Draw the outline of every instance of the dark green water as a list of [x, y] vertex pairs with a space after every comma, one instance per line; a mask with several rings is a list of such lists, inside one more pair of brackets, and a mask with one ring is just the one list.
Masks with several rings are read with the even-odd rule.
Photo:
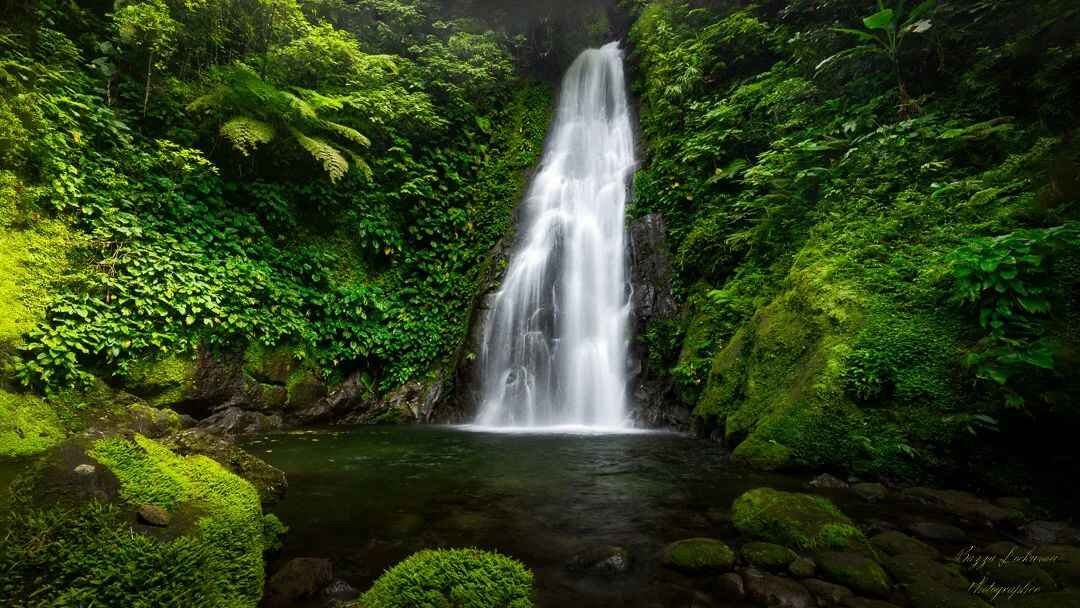
[[[272, 509], [292, 528], [279, 561], [302, 555], [333, 559], [337, 574], [362, 590], [389, 566], [421, 548], [474, 546], [501, 551], [524, 562], [535, 572], [539, 606], [690, 606], [700, 582], [659, 567], [656, 553], [668, 542], [695, 536], [735, 537], [726, 514], [733, 500], [745, 490], [764, 485], [789, 489], [802, 489], [806, 479], [750, 473], [726, 465], [717, 445], [674, 434], [578, 435], [499, 434], [467, 431], [448, 427], [367, 427], [344, 431], [305, 432], [264, 436], [244, 446], [288, 474], [289, 497]], [[603, 544], [626, 547], [634, 558], [630, 573], [614, 578], [575, 575], [565, 567], [574, 554]]]

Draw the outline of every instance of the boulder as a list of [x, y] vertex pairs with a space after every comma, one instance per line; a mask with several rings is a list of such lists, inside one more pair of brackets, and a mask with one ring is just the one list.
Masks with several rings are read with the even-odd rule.
[[745, 535], [796, 549], [814, 549], [822, 547], [844, 548], [854, 544], [865, 544], [865, 538], [850, 519], [825, 498], [806, 494], [784, 492], [768, 488], [759, 488], [745, 493], [735, 500], [732, 510], [733, 523], [738, 530]]
[[776, 608], [812, 608], [815, 604], [814, 600], [807, 588], [793, 580], [750, 569], [743, 573], [748, 597], [759, 604]]
[[238, 407], [228, 407], [217, 412], [199, 422], [199, 427], [208, 432], [224, 436], [234, 436], [263, 433], [282, 429], [282, 418], [277, 415], [268, 416], [258, 412], [242, 409]]
[[809, 482], [808, 485], [815, 488], [834, 489], [845, 489], [849, 487], [848, 483], [836, 477], [829, 474], [821, 474]]
[[999, 524], [1009, 522], [1014, 523], [1023, 519], [1023, 514], [1015, 510], [1004, 508], [966, 492], [951, 490], [946, 490], [923, 487], [916, 487], [903, 490], [903, 496], [912, 500], [933, 506], [943, 511], [971, 521], [990, 524]]
[[598, 574], [608, 576], [620, 575], [630, 570], [631, 558], [629, 551], [622, 547], [614, 546], [602, 546], [588, 549], [573, 556], [566, 567], [572, 572]]
[[309, 557], [293, 558], [286, 563], [268, 580], [262, 606], [266, 608], [287, 608], [302, 599], [316, 597], [334, 581], [333, 566], [329, 560]]
[[953, 590], [927, 582], [919, 582], [908, 587], [909, 602], [912, 608], [990, 608], [989, 604], [968, 590]]
[[884, 564], [885, 569], [892, 578], [903, 584], [931, 583], [944, 588], [955, 590], [966, 590], [970, 584], [968, 580], [951, 568], [930, 558], [921, 555], [903, 554], [889, 557], [885, 559]]
[[734, 572], [730, 572], [719, 575], [714, 584], [717, 595], [721, 598], [735, 600], [743, 599], [746, 595], [745, 583], [741, 575]]
[[933, 522], [917, 522], [908, 526], [908, 530], [917, 536], [926, 540], [950, 543], [963, 543], [967, 538], [967, 534], [962, 530], [955, 526]]
[[940, 557], [939, 551], [933, 547], [919, 540], [898, 531], [885, 531], [870, 538], [871, 545], [877, 550], [886, 555], [892, 556], [901, 555], [916, 555], [926, 557], [933, 560]]
[[771, 543], [759, 542], [752, 542], [740, 548], [742, 556], [750, 565], [764, 570], [777, 571], [783, 571], [798, 557], [795, 552], [785, 547]]
[[1072, 527], [1063, 522], [1039, 521], [1033, 521], [1023, 525], [1020, 529], [1024, 536], [1024, 541], [1030, 545], [1065, 544], [1076, 544], [1080, 539], [1080, 530]]
[[798, 578], [808, 578], [814, 575], [816, 571], [816, 563], [811, 559], [807, 557], [799, 557], [790, 563], [788, 567], [788, 570], [791, 575]]
[[733, 567], [735, 560], [735, 554], [726, 544], [719, 540], [708, 538], [692, 538], [675, 542], [668, 545], [663, 549], [661, 559], [664, 564], [675, 569], [693, 574], [728, 571]]
[[879, 483], [856, 483], [851, 486], [852, 491], [865, 500], [869, 502], [878, 502], [882, 500], [887, 496], [888, 492], [887, 488], [883, 485]]
[[845, 600], [854, 596], [853, 592], [844, 586], [831, 583], [818, 579], [808, 579], [801, 582], [818, 601], [818, 605], [830, 608], [842, 605]]
[[859, 553], [843, 551], [821, 551], [814, 556], [819, 571], [826, 579], [845, 586], [863, 594], [884, 598], [892, 587], [888, 576], [878, 563]]

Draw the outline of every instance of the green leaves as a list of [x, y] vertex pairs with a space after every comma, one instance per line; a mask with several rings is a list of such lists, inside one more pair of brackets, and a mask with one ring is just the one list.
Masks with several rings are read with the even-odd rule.
[[865, 27], [871, 30], [884, 30], [895, 26], [896, 14], [894, 10], [890, 9], [885, 9], [863, 19], [863, 23]]

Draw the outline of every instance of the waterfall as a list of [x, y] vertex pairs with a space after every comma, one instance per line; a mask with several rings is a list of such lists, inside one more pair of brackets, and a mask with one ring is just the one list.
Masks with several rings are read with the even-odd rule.
[[520, 238], [486, 321], [481, 354], [481, 404], [476, 423], [485, 426], [520, 427], [564, 426], [619, 427], [626, 425], [629, 297], [626, 273], [624, 214], [630, 176], [635, 164], [632, 124], [625, 87], [621, 49], [613, 42], [599, 49], [586, 50], [573, 63], [564, 77], [558, 109], [539, 173], [531, 185], [524, 205]]

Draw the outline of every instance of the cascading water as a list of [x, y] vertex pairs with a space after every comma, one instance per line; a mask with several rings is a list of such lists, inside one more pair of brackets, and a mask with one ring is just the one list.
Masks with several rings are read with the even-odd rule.
[[635, 164], [633, 133], [625, 86], [621, 51], [615, 42], [601, 48], [587, 50], [576, 59], [564, 77], [559, 105], [540, 171], [531, 185], [524, 208], [522, 241], [513, 256], [486, 322], [481, 358], [482, 402], [476, 422], [484, 426], [523, 427], [565, 426], [622, 427], [626, 419], [628, 298], [626, 277], [624, 213], [630, 176]]

